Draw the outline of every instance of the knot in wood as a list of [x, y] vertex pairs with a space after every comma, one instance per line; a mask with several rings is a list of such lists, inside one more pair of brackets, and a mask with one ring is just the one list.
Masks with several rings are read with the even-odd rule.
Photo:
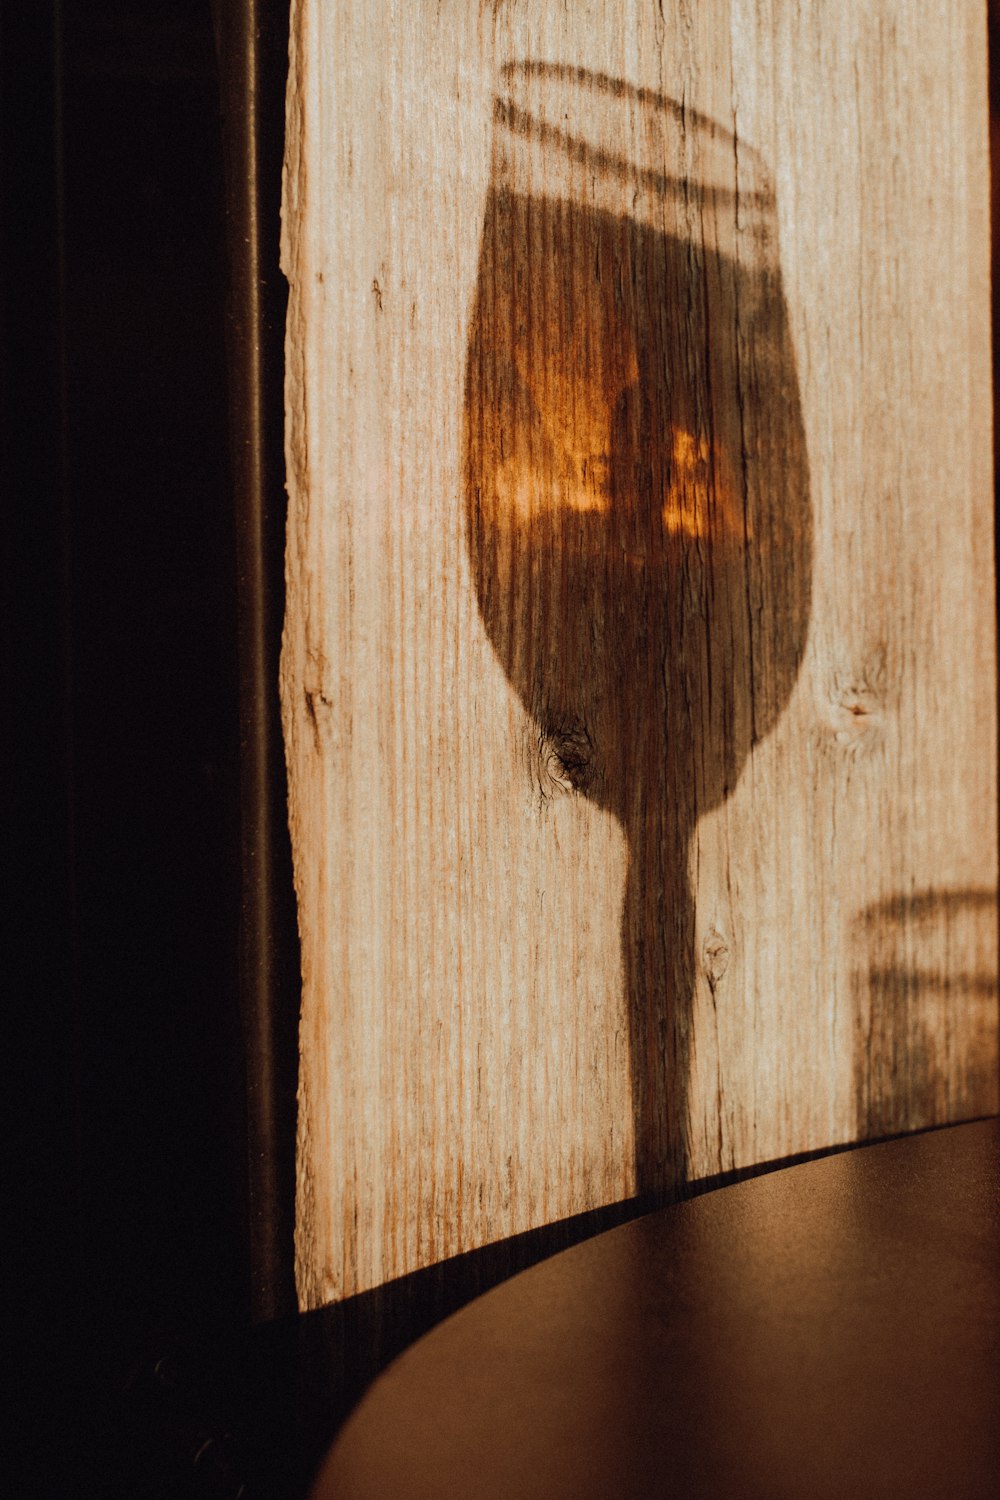
[[865, 657], [853, 670], [835, 673], [829, 691], [829, 725], [834, 744], [848, 752], [867, 751], [880, 739], [879, 732], [884, 724], [891, 684], [888, 648], [881, 643]]
[[539, 748], [543, 783], [560, 787], [564, 790], [586, 791], [591, 782], [593, 773], [593, 743], [585, 725], [578, 720], [549, 725], [539, 736]]
[[730, 948], [726, 940], [718, 930], [713, 928], [705, 937], [702, 947], [702, 961], [704, 972], [713, 992], [729, 967], [731, 956]]

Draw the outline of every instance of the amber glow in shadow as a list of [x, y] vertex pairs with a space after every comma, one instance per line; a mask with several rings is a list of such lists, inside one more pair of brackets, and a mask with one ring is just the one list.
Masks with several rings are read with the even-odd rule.
[[[519, 468], [513, 461], [498, 461], [495, 488], [497, 510], [493, 524], [513, 528], [532, 525], [540, 509], [609, 513], [613, 502], [610, 485], [610, 444], [588, 450], [562, 448], [559, 480], [549, 485], [542, 484], [530, 468]], [[738, 523], [733, 500], [713, 481], [713, 458], [707, 442], [682, 429], [671, 434], [671, 477], [659, 512], [664, 533], [708, 542], [736, 536]], [[719, 499], [714, 511], [709, 502], [710, 489]]]

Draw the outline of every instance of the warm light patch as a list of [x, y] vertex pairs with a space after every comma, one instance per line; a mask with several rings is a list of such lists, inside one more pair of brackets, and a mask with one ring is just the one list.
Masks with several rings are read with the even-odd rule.
[[674, 429], [673, 434], [669, 486], [661, 511], [664, 530], [671, 535], [685, 536], [694, 540], [707, 539], [711, 534], [709, 505], [710, 451], [707, 441], [683, 429]]
[[[494, 472], [496, 519], [504, 525], [527, 530], [535, 522], [561, 514], [611, 518], [616, 509], [623, 519], [652, 502], [654, 529], [657, 511], [663, 537], [699, 541], [729, 539], [739, 535], [726, 474], [710, 441], [679, 424], [667, 424], [643, 437], [655, 450], [647, 454], [624, 452], [621, 444], [640, 439], [623, 428], [622, 402], [627, 393], [637, 391], [642, 377], [633, 328], [611, 299], [587, 282], [574, 317], [552, 337], [534, 325], [497, 321], [514, 373], [516, 395], [507, 412], [508, 431], [500, 448], [505, 451]], [[662, 498], [628, 492], [629, 477], [635, 460], [664, 476]], [[642, 548], [658, 546], [642, 521], [637, 532], [648, 537]], [[558, 306], [558, 287], [553, 287], [544, 304]]]
[[[534, 349], [518, 343], [511, 352], [519, 378], [531, 396], [545, 437], [560, 461], [543, 492], [534, 497], [534, 506], [543, 509], [564, 509], [579, 512], [603, 512], [610, 508], [614, 418], [621, 396], [639, 382], [639, 366], [631, 331], [611, 306], [598, 301], [588, 306], [589, 317], [577, 317], [565, 331], [562, 341]], [[515, 504], [519, 514], [530, 514], [531, 498], [523, 495], [519, 484]]]
[[[539, 466], [507, 459], [495, 472], [495, 491], [498, 514], [517, 526], [528, 526], [543, 515], [561, 511], [610, 515], [613, 503], [610, 456], [605, 450], [590, 454], [576, 447], [569, 449], [551, 444], [562, 461], [556, 465]], [[723, 494], [713, 473], [710, 443], [678, 427], [672, 431], [670, 478], [660, 514], [666, 535], [700, 541], [734, 535], [737, 529], [728, 491]], [[610, 431], [595, 434], [610, 443]]]

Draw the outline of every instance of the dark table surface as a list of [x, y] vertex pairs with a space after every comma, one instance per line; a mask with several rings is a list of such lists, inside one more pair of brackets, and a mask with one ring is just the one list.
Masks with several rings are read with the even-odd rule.
[[1000, 1488], [1000, 1123], [995, 1118], [858, 1148], [718, 1189], [589, 1240], [509, 1280], [431, 1331], [381, 1376], [341, 1432], [316, 1485], [321, 1500], [397, 1497], [574, 1500], [620, 1496], [835, 1497], [996, 1497]]

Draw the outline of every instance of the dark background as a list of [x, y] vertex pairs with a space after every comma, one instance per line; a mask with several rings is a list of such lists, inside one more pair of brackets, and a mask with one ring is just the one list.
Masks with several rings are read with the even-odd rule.
[[[264, 791], [248, 791], [248, 765], [260, 769], [260, 714], [274, 729], [276, 702], [260, 703], [247, 641], [257, 624], [272, 689], [281, 601], [280, 340], [284, 292], [276, 260], [287, 7], [279, 0], [0, 0], [0, 446], [4, 852], [4, 997], [9, 1211], [4, 1214], [9, 1309], [13, 1312], [8, 1493], [22, 1495], [295, 1496], [363, 1383], [418, 1332], [485, 1286], [557, 1247], [636, 1211], [630, 1204], [449, 1263], [304, 1320], [295, 1318], [291, 1292], [296, 986], [288, 852], [278, 833], [266, 852], [276, 894], [248, 902], [249, 832], [265, 811], [283, 829], [284, 775], [271, 747]], [[252, 191], [239, 152], [247, 14], [258, 23], [260, 181]], [[265, 410], [265, 514], [247, 503], [246, 453], [254, 444], [247, 390]], [[246, 213], [260, 208], [261, 280], [246, 281]], [[263, 388], [248, 345], [248, 308], [264, 318]], [[274, 959], [260, 983], [262, 922]], [[246, 560], [258, 546], [263, 572], [248, 583]], [[997, 57], [997, 8], [990, 4], [991, 55]]]
[[[15, 1024], [7, 1050], [15, 1208], [6, 1237], [14, 1253], [11, 1295], [22, 1334], [13, 1385], [27, 1419], [12, 1450], [24, 1473], [11, 1493], [238, 1494], [237, 1470], [261, 1466], [222, 1449], [258, 1393], [234, 1388], [251, 1377], [229, 1346], [252, 1327], [251, 1174], [248, 1166], [247, 1013], [240, 980], [243, 963], [239, 559], [240, 504], [232, 455], [243, 436], [229, 409], [243, 293], [231, 276], [224, 170], [225, 112], [212, 7], [206, 1], [4, 0], [0, 16], [2, 343], [3, 647], [7, 1013]], [[278, 164], [268, 161], [265, 191], [277, 227]], [[273, 1276], [287, 1305], [291, 1246]], [[279, 56], [285, 52], [280, 5], [269, 7]], [[267, 284], [281, 316], [275, 246]], [[280, 82], [272, 82], [271, 117], [280, 129]]]

